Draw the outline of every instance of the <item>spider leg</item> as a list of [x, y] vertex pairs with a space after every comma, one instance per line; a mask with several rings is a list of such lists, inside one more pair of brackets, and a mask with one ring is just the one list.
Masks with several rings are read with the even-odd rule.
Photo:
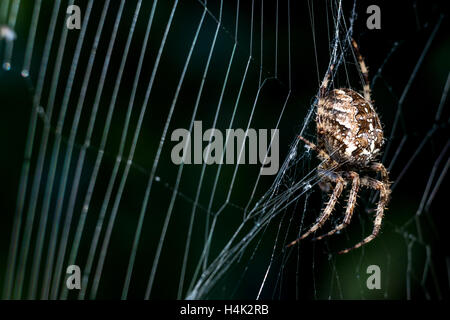
[[340, 224], [334, 229], [325, 234], [318, 237], [313, 240], [320, 240], [337, 232], [343, 229], [350, 223], [355, 206], [360, 185], [360, 180], [359, 175], [355, 172], [350, 172], [349, 175], [352, 180], [352, 187], [350, 192], [344, 219], [342, 223]]
[[371, 101], [371, 95], [369, 77], [368, 73], [368, 69], [361, 54], [359, 50], [359, 48], [355, 40], [354, 41], [353, 37], [351, 41], [356, 53], [359, 65], [360, 65], [360, 69], [364, 79], [364, 84], [363, 88], [364, 92], [364, 98], [369, 101]]
[[363, 177], [361, 180], [361, 185], [381, 191], [380, 192], [380, 199], [376, 211], [376, 216], [374, 222], [374, 227], [372, 233], [363, 240], [352, 247], [341, 251], [338, 253], [341, 254], [346, 253], [354, 249], [358, 248], [367, 243], [373, 240], [378, 234], [380, 230], [384, 214], [384, 210], [389, 200], [390, 192], [389, 184], [384, 183], [374, 179], [367, 177]]
[[287, 247], [294, 245], [299, 241], [305, 238], [309, 235], [314, 232], [321, 227], [330, 216], [335, 206], [337, 201], [343, 190], [345, 183], [345, 181], [340, 175], [336, 174], [335, 181], [336, 179], [336, 184], [332, 194], [325, 208], [322, 213], [317, 220], [317, 221], [307, 232], [297, 239], [291, 242]]
[[320, 87], [319, 98], [321, 98], [325, 96], [327, 88], [328, 88], [328, 84], [335, 66], [336, 65], [332, 64], [326, 74], [324, 78]]
[[388, 172], [384, 165], [381, 163], [372, 163], [370, 166], [371, 169], [377, 172], [380, 172], [383, 183], [389, 184], [389, 179]]

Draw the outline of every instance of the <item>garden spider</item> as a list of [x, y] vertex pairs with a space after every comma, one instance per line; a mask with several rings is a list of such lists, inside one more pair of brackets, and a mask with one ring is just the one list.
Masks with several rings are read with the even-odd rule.
[[[374, 239], [380, 231], [385, 208], [389, 200], [391, 191], [388, 172], [384, 165], [375, 161], [384, 142], [382, 126], [378, 116], [372, 105], [367, 68], [354, 39], [351, 39], [365, 83], [363, 88], [364, 96], [349, 88], [327, 90], [334, 67], [334, 63], [330, 66], [319, 90], [316, 121], [317, 129], [317, 146], [303, 137], [298, 137], [312, 149], [316, 151], [318, 157], [322, 162], [318, 168], [318, 174], [321, 180], [320, 187], [325, 191], [329, 190], [334, 181], [335, 186], [326, 206], [314, 225], [299, 238], [287, 246], [291, 246], [313, 233], [322, 226], [330, 216], [344, 188], [349, 184], [351, 185], [344, 221], [327, 233], [315, 239], [318, 240], [331, 235], [345, 228], [350, 222], [356, 203], [357, 196], [360, 186], [378, 190], [380, 194], [372, 233], [363, 240], [352, 247], [341, 251], [338, 253], [346, 253], [353, 249], [358, 248]], [[361, 174], [368, 171], [381, 172], [381, 181]]]

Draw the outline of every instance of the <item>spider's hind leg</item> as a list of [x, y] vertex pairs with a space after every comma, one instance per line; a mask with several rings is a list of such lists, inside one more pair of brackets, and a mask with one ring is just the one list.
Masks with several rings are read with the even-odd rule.
[[389, 200], [390, 194], [391, 192], [388, 184], [379, 181], [368, 177], [362, 177], [361, 180], [361, 185], [374, 189], [381, 191], [380, 192], [380, 198], [377, 207], [376, 211], [376, 215], [374, 223], [374, 227], [372, 233], [363, 240], [352, 247], [341, 251], [338, 253], [341, 254], [346, 253], [354, 249], [358, 248], [371, 241], [377, 236], [381, 228], [385, 208]]
[[332, 167], [336, 168], [338, 166], [337, 162], [330, 157], [326, 152], [321, 149], [320, 149], [313, 143], [301, 136], [298, 136], [298, 138], [304, 142], [308, 147], [316, 152], [319, 159], [327, 163]]

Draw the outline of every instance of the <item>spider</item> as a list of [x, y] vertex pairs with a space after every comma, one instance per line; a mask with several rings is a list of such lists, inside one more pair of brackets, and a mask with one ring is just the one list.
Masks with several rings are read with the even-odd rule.
[[[364, 78], [363, 96], [354, 90], [347, 88], [335, 89], [328, 91], [329, 82], [335, 65], [331, 65], [320, 87], [317, 108], [316, 124], [317, 132], [317, 145], [300, 136], [301, 140], [312, 149], [316, 151], [318, 157], [322, 162], [318, 167], [319, 185], [323, 191], [329, 191], [333, 182], [335, 185], [328, 202], [314, 225], [298, 239], [291, 242], [288, 246], [291, 246], [310, 235], [323, 226], [332, 213], [338, 199], [346, 186], [350, 183], [351, 187], [343, 221], [332, 230], [314, 239], [319, 240], [331, 235], [345, 228], [350, 223], [355, 206], [360, 186], [378, 190], [381, 195], [377, 205], [373, 230], [371, 234], [354, 246], [339, 252], [341, 254], [360, 247], [374, 239], [380, 231], [385, 208], [389, 200], [391, 191], [388, 172], [384, 165], [376, 161], [384, 142], [382, 125], [371, 101], [370, 86], [367, 68], [359, 50], [357, 43], [352, 38], [352, 44], [358, 60], [360, 70]], [[365, 174], [371, 171], [381, 173], [381, 181], [370, 177]]]

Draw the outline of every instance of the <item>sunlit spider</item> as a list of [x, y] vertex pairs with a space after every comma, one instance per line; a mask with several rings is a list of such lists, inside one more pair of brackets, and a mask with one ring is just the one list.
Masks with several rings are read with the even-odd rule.
[[[351, 185], [345, 216], [343, 222], [327, 233], [315, 239], [318, 240], [331, 235], [345, 228], [350, 222], [356, 203], [357, 196], [360, 186], [378, 190], [380, 194], [372, 233], [363, 240], [352, 247], [341, 251], [338, 253], [346, 253], [371, 241], [377, 236], [380, 230], [385, 208], [389, 200], [391, 192], [387, 169], [382, 164], [375, 161], [380, 152], [384, 142], [382, 126], [378, 116], [371, 103], [370, 89], [368, 77], [368, 71], [355, 41], [351, 40], [365, 81], [364, 88], [364, 97], [352, 89], [344, 88], [327, 91], [334, 65], [331, 65], [320, 88], [318, 101], [316, 122], [317, 128], [317, 146], [303, 137], [298, 137], [312, 149], [316, 151], [318, 157], [322, 162], [318, 168], [318, 174], [321, 180], [320, 187], [327, 192], [331, 187], [331, 182], [336, 184], [325, 208], [313, 226], [299, 238], [288, 245], [290, 246], [305, 238], [321, 227], [330, 216], [340, 195], [347, 184]], [[381, 176], [381, 181], [375, 179], [365, 175], [359, 176], [369, 171], [380, 172]]]

